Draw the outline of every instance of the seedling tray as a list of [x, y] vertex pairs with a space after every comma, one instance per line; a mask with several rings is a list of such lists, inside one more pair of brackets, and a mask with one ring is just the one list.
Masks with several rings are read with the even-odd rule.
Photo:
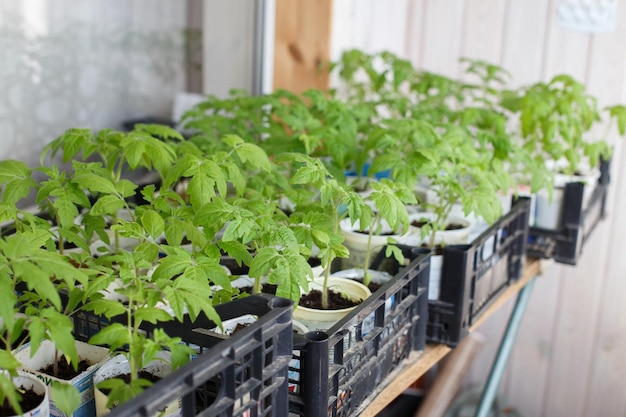
[[[177, 399], [181, 401], [183, 416], [233, 416], [248, 417], [265, 416], [283, 417], [288, 415], [288, 369], [293, 350], [292, 311], [293, 301], [263, 294], [251, 296], [214, 307], [223, 321], [250, 314], [258, 317], [258, 320], [225, 339], [220, 335], [214, 335], [205, 330], [217, 327], [204, 314], [195, 321], [161, 323], [160, 327], [171, 336], [177, 336], [196, 350], [198, 354], [191, 362], [159, 381], [132, 400], [112, 410], [110, 417], [155, 416], [168, 404]], [[101, 326], [106, 324], [104, 320], [82, 313], [74, 318], [77, 339], [87, 339]], [[150, 332], [155, 327], [146, 326], [145, 331]]]
[[[597, 184], [586, 185], [582, 183], [574, 182], [566, 184], [563, 193], [563, 201], [560, 227], [556, 230], [549, 230], [533, 227], [529, 227], [529, 238], [527, 248], [527, 254], [534, 258], [553, 259], [557, 262], [572, 265], [576, 265], [579, 257], [582, 253], [584, 245], [599, 222], [606, 216], [606, 201], [610, 179], [609, 174], [609, 161], [601, 161], [600, 166], [600, 178]], [[583, 197], [586, 187], [594, 187], [590, 197], [585, 207], [583, 207]]]
[[441, 288], [439, 300], [429, 300], [428, 312], [427, 341], [455, 347], [468, 332], [472, 325], [495, 299], [513, 282], [520, 278], [524, 268], [528, 228], [529, 200], [521, 199], [515, 203], [510, 212], [503, 216], [469, 244], [465, 245], [449, 245], [444, 248], [441, 276]]
[[428, 251], [400, 245], [406, 259], [411, 261], [407, 266], [400, 266], [395, 260], [385, 258], [383, 249], [370, 268], [390, 272], [393, 277], [353, 311], [325, 332], [313, 331], [302, 337], [296, 336], [294, 343], [294, 355], [292, 363], [298, 365], [290, 367], [290, 383], [293, 389], [290, 393], [290, 413], [310, 417], [333, 416], [356, 416], [358, 408], [386, 376], [414, 351], [422, 350], [425, 345], [426, 318], [430, 255]]

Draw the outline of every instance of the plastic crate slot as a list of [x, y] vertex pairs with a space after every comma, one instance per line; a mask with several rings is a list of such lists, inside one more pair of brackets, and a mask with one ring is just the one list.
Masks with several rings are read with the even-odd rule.
[[468, 332], [469, 328], [484, 310], [509, 283], [519, 278], [525, 252], [525, 243], [528, 227], [529, 200], [521, 199], [516, 201], [509, 213], [502, 217], [468, 245], [449, 245], [444, 250], [441, 284], [440, 300], [429, 300], [427, 339], [435, 343], [443, 343], [454, 347]]
[[[300, 374], [298, 378], [300, 392], [293, 392], [290, 397], [290, 412], [306, 416], [358, 416], [358, 408], [366, 397], [374, 390], [376, 381], [383, 379], [402, 358], [407, 356], [411, 351], [423, 348], [425, 343], [428, 275], [429, 271], [429, 251], [398, 245], [409, 264], [400, 265], [393, 259], [384, 258], [384, 248], [372, 264], [373, 269], [386, 269], [393, 277], [353, 311], [327, 331], [327, 340], [321, 342], [323, 346], [314, 347], [307, 343], [300, 349]], [[318, 360], [315, 364], [308, 363], [318, 350]], [[352, 392], [357, 387], [360, 392]], [[317, 395], [309, 395], [313, 390]], [[309, 376], [315, 379], [312, 383]]]
[[[610, 182], [609, 174], [610, 161], [601, 161], [599, 166], [601, 175], [596, 184], [586, 184], [574, 182], [566, 184], [564, 189], [562, 221], [561, 227], [557, 230], [547, 230], [531, 227], [529, 231], [528, 246], [527, 252], [529, 256], [540, 258], [553, 258], [556, 262], [575, 265], [582, 252], [585, 243], [601, 218], [605, 216], [605, 209], [607, 189]], [[593, 187], [585, 207], [583, 207], [584, 190], [588, 187]]]

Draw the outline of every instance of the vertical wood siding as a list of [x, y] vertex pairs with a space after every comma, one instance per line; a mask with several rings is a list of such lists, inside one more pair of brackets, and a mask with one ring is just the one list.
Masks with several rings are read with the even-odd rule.
[[[626, 362], [623, 358], [626, 351], [626, 257], [623, 253], [623, 236], [626, 232], [626, 218], [617, 214], [626, 212], [626, 148], [613, 133], [609, 138], [615, 147], [612, 168], [612, 180], [607, 209], [610, 216], [600, 224], [587, 244], [577, 267], [552, 265], [535, 286], [499, 395], [502, 400], [529, 417], [545, 417], [622, 416], [626, 414]], [[626, 3], [619, 3], [616, 30], [609, 33], [591, 34], [562, 29], [556, 20], [557, 0], [390, 0], [385, 2], [368, 0], [334, 0], [331, 57], [336, 58], [343, 49], [355, 47], [374, 52], [387, 49], [406, 57], [419, 67], [452, 76], [460, 75], [459, 57], [487, 59], [510, 70], [515, 84], [525, 84], [548, 79], [559, 73], [566, 73], [585, 83], [591, 93], [597, 96], [602, 106], [619, 102], [626, 103], [626, 46]], [[467, 386], [483, 383], [511, 307], [509, 302], [500, 315], [487, 321], [480, 330], [488, 339], [487, 345], [471, 370]]]

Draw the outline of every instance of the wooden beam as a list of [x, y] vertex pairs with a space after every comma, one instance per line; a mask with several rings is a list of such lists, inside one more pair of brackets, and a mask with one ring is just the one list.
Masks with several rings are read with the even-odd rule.
[[329, 77], [326, 71], [320, 71], [320, 66], [328, 62], [330, 58], [331, 38], [332, 0], [276, 0], [275, 42], [274, 55], [274, 70], [273, 83], [274, 89], [287, 89], [296, 93], [300, 93], [310, 88], [327, 89], [329, 85]]

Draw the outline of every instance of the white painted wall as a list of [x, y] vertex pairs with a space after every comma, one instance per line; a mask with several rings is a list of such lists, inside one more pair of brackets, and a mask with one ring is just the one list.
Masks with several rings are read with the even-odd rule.
[[203, 38], [204, 44], [203, 81], [203, 92], [221, 97], [226, 97], [231, 89], [244, 89], [248, 91], [252, 91], [253, 73], [255, 14], [255, 2], [247, 0], [204, 0], [204, 13]]

